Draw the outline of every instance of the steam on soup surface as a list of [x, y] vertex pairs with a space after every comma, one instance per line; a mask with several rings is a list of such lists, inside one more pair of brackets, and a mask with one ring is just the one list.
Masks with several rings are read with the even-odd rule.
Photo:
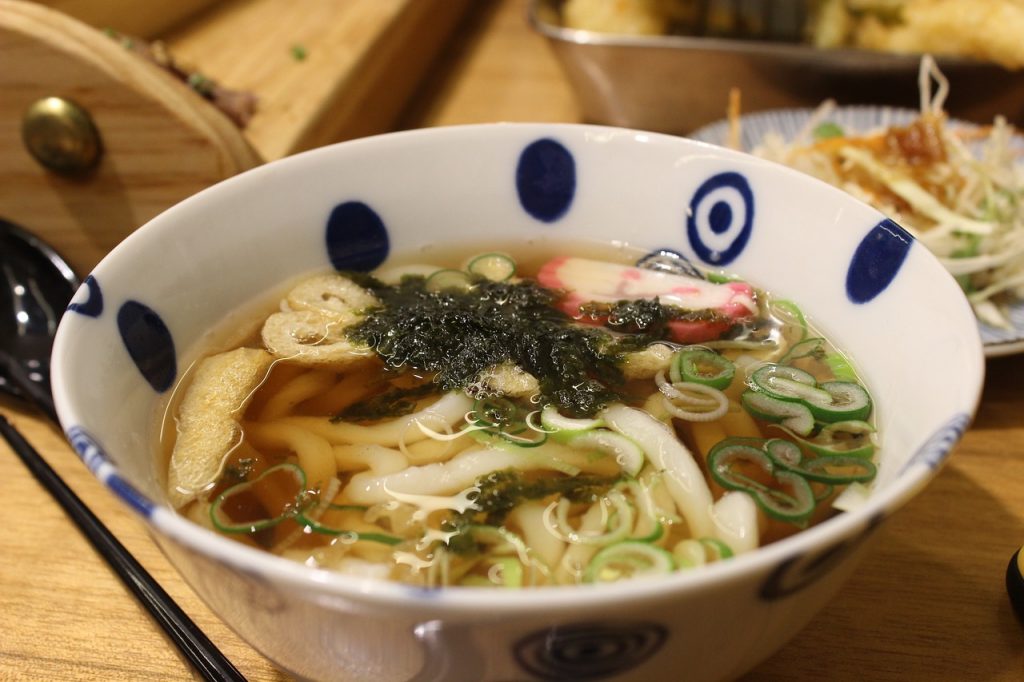
[[188, 517], [236, 540], [310, 565], [426, 586], [538, 586], [612, 581], [688, 569], [751, 550], [834, 515], [843, 489], [871, 482], [875, 474], [871, 399], [842, 354], [808, 325], [798, 307], [736, 280], [702, 276], [677, 258], [648, 259], [635, 267], [604, 259], [562, 256], [518, 262], [507, 253], [482, 253], [452, 268], [430, 265], [394, 267], [370, 274], [315, 274], [295, 285], [243, 343], [201, 358], [174, 393], [165, 424], [169, 498]]

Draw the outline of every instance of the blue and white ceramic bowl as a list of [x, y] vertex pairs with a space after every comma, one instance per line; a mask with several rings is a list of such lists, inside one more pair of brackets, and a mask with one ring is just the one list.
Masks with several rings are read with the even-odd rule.
[[[55, 400], [66, 435], [92, 471], [148, 522], [154, 537], [192, 586], [229, 625], [277, 664], [302, 678], [350, 680], [621, 680], [716, 679], [740, 675], [783, 645], [836, 593], [870, 543], [873, 531], [933, 477], [970, 421], [983, 381], [983, 353], [973, 316], [955, 283], [928, 252], [882, 215], [823, 183], [753, 157], [674, 137], [592, 126], [500, 124], [399, 133], [336, 145], [277, 161], [217, 185], [165, 212], [126, 239], [94, 270], [62, 321], [54, 348]], [[879, 477], [867, 504], [808, 531], [721, 564], [657, 580], [519, 592], [459, 589], [428, 591], [316, 570], [224, 540], [178, 516], [165, 501], [154, 443], [158, 403], [182, 370], [183, 359], [227, 314], [299, 274], [327, 267], [372, 268], [396, 253], [512, 239], [615, 242], [647, 250], [672, 249], [695, 262], [735, 272], [778, 295], [798, 301], [819, 327], [853, 355], [873, 393], [883, 440]], [[825, 669], [828, 648], [808, 654]]]
[[[768, 134], [780, 135], [783, 140], [790, 141], [799, 136], [817, 111], [810, 108], [795, 109], [777, 109], [745, 114], [740, 119], [739, 150], [750, 151], [756, 149]], [[921, 116], [918, 110], [895, 107], [870, 105], [837, 106], [826, 119], [844, 130], [859, 134], [895, 126], [906, 126]], [[977, 321], [986, 357], [994, 357], [1024, 352], [1024, 299], [1010, 303], [1007, 310], [1008, 328], [999, 328]], [[731, 124], [728, 120], [720, 120], [697, 129], [688, 135], [691, 139], [716, 144], [726, 144]], [[1012, 141], [1018, 154], [1024, 153], [1024, 138], [1016, 135]], [[953, 119], [950, 124], [960, 128], [978, 128], [975, 124]]]

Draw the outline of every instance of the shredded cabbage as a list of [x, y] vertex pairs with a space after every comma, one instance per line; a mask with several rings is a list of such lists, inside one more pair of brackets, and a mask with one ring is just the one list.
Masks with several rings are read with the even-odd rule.
[[1007, 119], [998, 116], [989, 127], [950, 122], [942, 108], [950, 88], [930, 55], [922, 59], [919, 80], [921, 115], [907, 127], [889, 126], [868, 131], [843, 131], [841, 135], [815, 139], [814, 133], [836, 107], [833, 101], [823, 103], [812, 115], [800, 133], [788, 141], [773, 132], [766, 135], [751, 153], [791, 166], [841, 188], [891, 217], [933, 252], [962, 286], [979, 320], [993, 327], [1009, 329], [1008, 306], [1024, 297], [1024, 170], [1018, 160], [1024, 148]]

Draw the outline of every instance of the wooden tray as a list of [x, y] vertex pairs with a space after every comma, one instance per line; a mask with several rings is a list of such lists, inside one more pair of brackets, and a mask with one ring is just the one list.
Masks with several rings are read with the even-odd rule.
[[[469, 0], [305, 0], [299, 5], [289, 0], [146, 0], [51, 0], [45, 3], [0, 0], [0, 91], [0, 215], [51, 241], [83, 275], [127, 234], [169, 206], [218, 181], [266, 161], [332, 142], [387, 131], [469, 4]], [[67, 178], [45, 169], [26, 151], [20, 128], [31, 103], [51, 95], [71, 100], [90, 114], [103, 142], [100, 164], [87, 176]], [[259, 99], [258, 109], [244, 131], [183, 82], [110, 38], [105, 29], [164, 43], [176, 60], [231, 88], [252, 91]]]

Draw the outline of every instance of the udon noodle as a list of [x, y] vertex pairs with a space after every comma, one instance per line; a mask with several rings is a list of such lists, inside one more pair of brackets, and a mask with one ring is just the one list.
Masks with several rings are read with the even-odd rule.
[[215, 348], [194, 364], [168, 404], [162, 447], [168, 460], [167, 497], [184, 515], [220, 534], [311, 566], [425, 586], [501, 586], [510, 588], [605, 582], [690, 570], [753, 550], [830, 517], [874, 479], [875, 436], [870, 396], [843, 354], [810, 326], [796, 303], [778, 300], [735, 278], [702, 273], [671, 252], [629, 266], [606, 260], [561, 256], [527, 266], [502, 251], [473, 256], [456, 268], [413, 264], [372, 273], [320, 273], [296, 283], [243, 343]]

